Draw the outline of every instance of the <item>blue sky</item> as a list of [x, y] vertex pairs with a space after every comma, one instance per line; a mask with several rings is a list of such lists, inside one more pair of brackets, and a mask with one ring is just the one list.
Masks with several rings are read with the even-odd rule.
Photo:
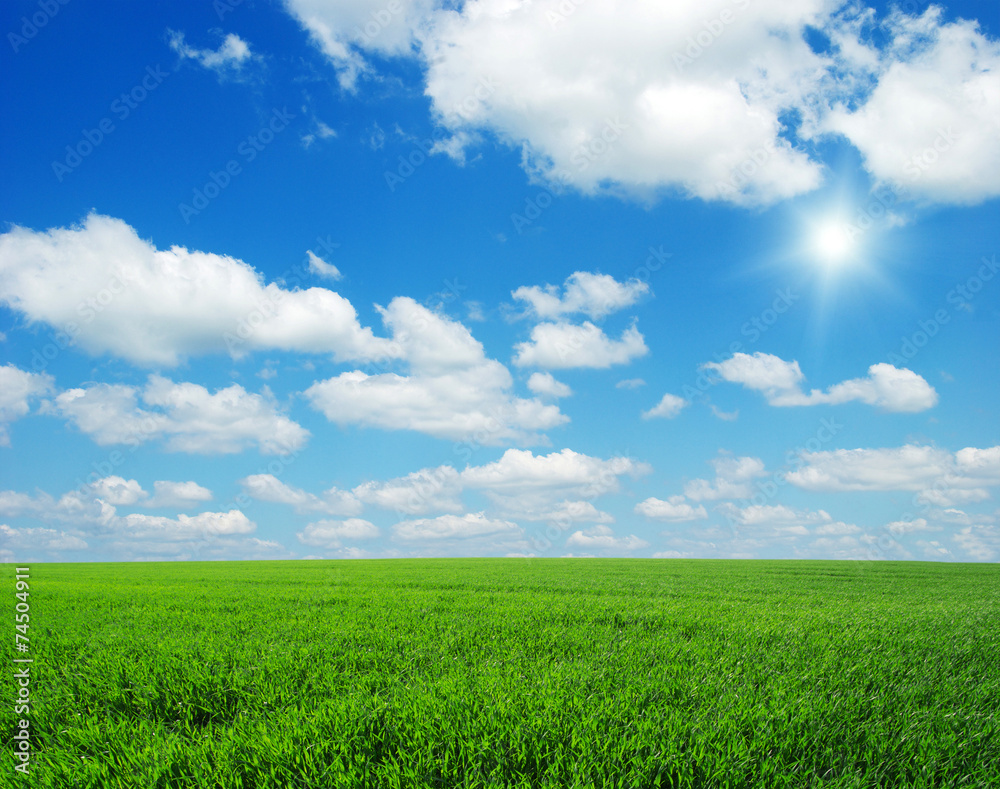
[[0, 453], [0, 556], [6, 561], [519, 555], [1000, 560], [1000, 363], [1000, 221], [1000, 18], [983, 4], [877, 6], [732, 0], [624, 5], [598, 0], [551, 2], [251, 2], [67, 4], [12, 2], [3, 7], [0, 230]]

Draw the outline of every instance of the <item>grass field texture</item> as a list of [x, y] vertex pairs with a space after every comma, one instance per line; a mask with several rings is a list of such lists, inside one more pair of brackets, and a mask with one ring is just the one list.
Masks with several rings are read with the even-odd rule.
[[[29, 780], [14, 773], [12, 703], [7, 708], [0, 786], [70, 787], [378, 787], [983, 787], [1000, 785], [1000, 567], [993, 565], [739, 561], [450, 559], [433, 560], [36, 565], [31, 567], [32, 699], [33, 758]], [[13, 699], [13, 623], [5, 640], [4, 699]], [[4, 575], [13, 602], [13, 565]]]

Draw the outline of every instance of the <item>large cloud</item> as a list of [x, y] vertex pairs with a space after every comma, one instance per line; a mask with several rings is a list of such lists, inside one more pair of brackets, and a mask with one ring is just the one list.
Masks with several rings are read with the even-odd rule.
[[[1000, 193], [1000, 48], [970, 21], [942, 22], [942, 11], [933, 5], [920, 17], [894, 12], [880, 23], [864, 5], [845, 6], [838, 0], [676, 0], [660, 3], [473, 0], [458, 5], [442, 0], [397, 0], [373, 10], [365, 3], [288, 0], [289, 9], [331, 59], [344, 86], [354, 90], [360, 75], [375, 76], [371, 55], [418, 57], [425, 69], [425, 90], [439, 123], [453, 135], [437, 148], [460, 158], [486, 132], [520, 150], [525, 168], [537, 178], [588, 193], [610, 190], [646, 196], [666, 189], [705, 199], [764, 205], [806, 192], [820, 185], [823, 166], [805, 147], [829, 135], [842, 135], [857, 147], [874, 177], [910, 190], [911, 195], [941, 202], [973, 203]], [[814, 49], [806, 41], [807, 33], [823, 32], [831, 45]]]
[[392, 332], [394, 354], [407, 360], [410, 370], [409, 376], [387, 371], [370, 374], [357, 369], [314, 384], [304, 393], [313, 406], [338, 425], [357, 424], [391, 430], [407, 429], [437, 437], [490, 445], [507, 442], [536, 443], [542, 440], [541, 432], [570, 421], [557, 406], [512, 396], [513, 379], [508, 369], [498, 361], [486, 357], [482, 346], [463, 325], [434, 312], [405, 297], [397, 297], [381, 312], [387, 328]]
[[363, 505], [352, 493], [334, 488], [329, 489], [319, 496], [285, 484], [272, 474], [262, 473], [248, 476], [240, 480], [240, 484], [249, 496], [257, 500], [291, 505], [296, 512], [305, 513], [317, 512], [334, 515], [357, 515], [362, 511]]
[[522, 286], [513, 291], [511, 295], [516, 300], [527, 303], [529, 312], [536, 317], [545, 320], [559, 319], [566, 315], [580, 313], [594, 320], [599, 319], [633, 304], [644, 294], [649, 291], [649, 286], [636, 278], [625, 282], [619, 282], [609, 275], [578, 271], [570, 275], [565, 281], [561, 293], [556, 286], [547, 285], [543, 288], [538, 286]]
[[939, 506], [947, 506], [990, 498], [988, 488], [1000, 484], [1000, 446], [982, 449], [970, 447], [952, 453], [932, 446], [909, 444], [898, 448], [858, 449], [843, 449], [802, 454], [802, 467], [786, 475], [788, 481], [801, 488], [813, 491], [917, 491], [918, 500]]
[[274, 283], [264, 285], [261, 276], [245, 262], [229, 257], [175, 246], [167, 250], [158, 249], [120, 219], [92, 214], [78, 227], [43, 232], [17, 227], [0, 237], [0, 302], [23, 314], [30, 323], [44, 323], [63, 331], [88, 353], [113, 354], [139, 364], [174, 366], [187, 356], [226, 351], [235, 357], [259, 349], [328, 353], [340, 360], [366, 360], [392, 357], [395, 351], [388, 341], [374, 337], [370, 329], [361, 327], [354, 308], [347, 299], [328, 289], [286, 290]]
[[854, 101], [838, 102], [821, 124], [823, 130], [841, 133], [863, 153], [865, 166], [877, 180], [889, 183], [908, 196], [944, 202], [974, 203], [1000, 195], [1000, 43], [983, 35], [974, 21], [963, 20], [942, 24], [942, 8], [931, 5], [919, 19], [895, 13], [884, 24], [889, 43], [880, 51], [867, 42], [844, 49], [844, 62], [877, 82], [861, 108], [853, 108]]
[[625, 364], [648, 353], [643, 336], [634, 325], [626, 329], [618, 340], [610, 339], [601, 328], [587, 320], [581, 326], [564, 322], [554, 323], [547, 322], [538, 324], [532, 329], [530, 341], [519, 343], [515, 348], [514, 364], [518, 366], [532, 366], [553, 369], [582, 368], [607, 368], [613, 365]]
[[51, 376], [22, 370], [11, 364], [0, 367], [0, 446], [9, 446], [10, 440], [7, 425], [12, 422], [28, 414], [30, 410], [30, 401], [48, 393], [53, 389], [53, 380]]
[[[66, 418], [101, 445], [124, 444], [136, 446], [155, 438], [165, 437], [167, 450], [204, 454], [225, 454], [239, 452], [254, 444], [265, 454], [286, 454], [301, 449], [309, 435], [308, 431], [281, 413], [270, 394], [252, 394], [235, 384], [212, 393], [202, 386], [191, 383], [175, 383], [161, 376], [151, 375], [144, 389], [120, 384], [101, 384], [66, 390], [56, 397], [50, 409]], [[140, 397], [147, 408], [139, 408], [138, 401]]]
[[800, 385], [804, 378], [797, 361], [787, 362], [772, 354], [757, 352], [752, 355], [738, 352], [725, 361], [704, 363], [701, 368], [716, 371], [724, 381], [739, 383], [747, 388], [763, 392], [771, 406], [807, 406], [823, 404], [840, 404], [853, 401], [859, 401], [892, 412], [919, 412], [937, 405], [938, 393], [921, 376], [906, 368], [900, 369], [888, 363], [871, 364], [866, 378], [851, 379], [832, 386], [825, 392], [814, 389], [807, 394], [801, 390]]

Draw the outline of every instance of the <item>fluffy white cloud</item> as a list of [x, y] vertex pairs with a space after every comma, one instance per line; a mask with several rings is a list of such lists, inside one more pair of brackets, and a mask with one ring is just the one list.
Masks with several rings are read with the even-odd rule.
[[625, 537], [618, 537], [612, 529], [605, 525], [597, 525], [589, 529], [575, 531], [567, 538], [566, 547], [578, 547], [591, 551], [616, 552], [630, 552], [650, 546], [648, 542], [632, 534]]
[[[508, 497], [501, 500], [504, 507], [504, 514], [518, 520], [537, 521], [546, 521], [557, 524], [582, 523], [610, 523], [615, 521], [612, 515], [596, 508], [591, 502], [582, 500], [567, 500], [541, 507], [532, 506], [532, 502], [522, 500], [517, 497]], [[537, 497], [532, 498], [537, 502]]]
[[634, 508], [636, 512], [650, 519], [676, 523], [684, 522], [707, 518], [707, 513], [703, 505], [693, 506], [685, 502], [684, 496], [676, 495], [665, 501], [654, 497], [650, 497], [639, 503]]
[[804, 378], [797, 361], [787, 362], [771, 354], [757, 352], [752, 355], [738, 352], [724, 362], [709, 362], [701, 365], [702, 369], [715, 370], [725, 381], [743, 384], [747, 388], [763, 392], [771, 406], [806, 406], [822, 404], [840, 404], [852, 401], [858, 401], [893, 412], [918, 412], [933, 407], [938, 401], [937, 392], [919, 375], [908, 369], [899, 369], [888, 363], [879, 363], [870, 365], [867, 378], [851, 379], [832, 386], [825, 392], [814, 389], [807, 394], [801, 390], [800, 385]]
[[427, 309], [409, 298], [398, 297], [381, 311], [385, 325], [392, 331], [394, 355], [407, 359], [411, 375], [405, 376], [390, 371], [371, 375], [357, 369], [315, 384], [304, 392], [311, 403], [337, 425], [358, 424], [386, 429], [413, 430], [441, 438], [472, 441], [490, 445], [508, 442], [537, 443], [543, 431], [568, 422], [557, 406], [543, 404], [539, 400], [512, 397], [513, 380], [509, 370], [499, 362], [486, 358], [482, 347], [465, 326]]
[[869, 42], [847, 41], [847, 31], [840, 32], [845, 64], [877, 83], [859, 108], [854, 101], [838, 102], [820, 124], [822, 130], [844, 135], [862, 154], [865, 166], [877, 181], [886, 182], [909, 197], [956, 203], [977, 203], [1000, 194], [1000, 43], [985, 36], [971, 20], [942, 23], [943, 8], [932, 5], [918, 18], [893, 13], [883, 26], [889, 42], [879, 50]]
[[555, 398], [567, 397], [572, 395], [572, 391], [569, 386], [559, 381], [550, 373], [535, 372], [529, 378], [527, 384], [529, 389], [537, 395]]
[[357, 515], [362, 511], [363, 505], [352, 493], [334, 488], [329, 489], [319, 496], [285, 484], [272, 474], [263, 473], [251, 475], [240, 480], [239, 483], [249, 496], [257, 500], [290, 505], [299, 513], [319, 512], [332, 515]]
[[122, 477], [113, 475], [96, 481], [90, 486], [94, 496], [101, 499], [114, 506], [131, 505], [148, 497], [148, 495], [136, 480], [126, 480]]
[[1000, 485], [1000, 447], [963, 449], [954, 454], [931, 446], [909, 444], [898, 448], [837, 450], [802, 454], [802, 467], [786, 475], [788, 481], [801, 488], [814, 491], [884, 491], [895, 490], [918, 491], [914, 501], [946, 506], [989, 498], [988, 487]]
[[452, 466], [441, 466], [433, 469], [423, 469], [403, 477], [384, 482], [370, 481], [353, 488], [353, 495], [360, 501], [386, 509], [409, 515], [425, 514], [431, 512], [461, 512], [463, 508], [459, 497], [461, 492], [461, 481], [459, 473]]
[[650, 409], [641, 413], [642, 419], [647, 419], [659, 417], [670, 419], [678, 415], [682, 409], [688, 405], [688, 401], [683, 398], [666, 392], [657, 405]]
[[115, 506], [91, 494], [89, 489], [66, 492], [57, 500], [47, 493], [39, 492], [35, 496], [10, 490], [0, 492], [0, 515], [13, 516], [26, 515], [45, 521], [55, 521], [104, 528], [114, 523], [116, 515]]
[[734, 457], [723, 455], [710, 461], [716, 472], [716, 477], [713, 482], [703, 479], [693, 479], [685, 485], [684, 495], [694, 501], [729, 499], [746, 499], [753, 495], [751, 480], [766, 475], [764, 462], [754, 457]]
[[308, 267], [309, 271], [320, 277], [329, 279], [336, 281], [342, 278], [342, 274], [336, 266], [323, 260], [310, 250], [307, 251]]
[[444, 515], [434, 518], [403, 521], [393, 527], [393, 536], [403, 540], [437, 540], [471, 538], [491, 536], [520, 536], [521, 530], [517, 524], [509, 521], [488, 518], [483, 511], [462, 515]]
[[648, 353], [643, 337], [634, 324], [625, 330], [618, 340], [612, 340], [595, 324], [587, 321], [580, 325], [565, 323], [541, 323], [532, 328], [530, 341], [517, 344], [514, 364], [518, 366], [533, 366], [551, 369], [582, 368], [607, 368], [613, 365], [625, 364]]
[[0, 446], [9, 446], [10, 440], [7, 425], [12, 422], [28, 414], [30, 410], [30, 400], [52, 392], [54, 382], [51, 376], [22, 370], [11, 363], [0, 367]]
[[[723, 1], [619, 5], [609, 0], [593, 0], [561, 10], [558, 4], [481, 0], [464, 4], [461, 11], [440, 11], [421, 45], [427, 66], [426, 91], [443, 123], [455, 132], [489, 132], [521, 150], [525, 166], [533, 175], [589, 193], [611, 188], [645, 195], [667, 186], [701, 198], [765, 203], [812, 189], [820, 182], [820, 167], [781, 137], [780, 113], [802, 101], [806, 79], [822, 64], [801, 38], [803, 24], [816, 23], [819, 1], [790, 5], [772, 0], [750, 3]], [[518, 41], [518, 58], [510, 58], [509, 41]], [[476, 91], [484, 77], [489, 78], [490, 91]], [[706, 30], [707, 20], [718, 26], [718, 34]]]
[[619, 282], [609, 275], [578, 271], [570, 275], [564, 283], [561, 294], [557, 286], [547, 285], [543, 288], [536, 286], [522, 286], [513, 291], [511, 295], [516, 300], [527, 303], [529, 313], [542, 320], [557, 320], [567, 315], [581, 313], [595, 320], [632, 305], [644, 294], [649, 292], [649, 285], [637, 279]]
[[77, 344], [91, 354], [110, 353], [138, 364], [173, 366], [189, 355], [225, 352], [237, 357], [260, 349], [332, 354], [338, 361], [394, 358], [394, 346], [360, 326], [353, 305], [339, 294], [322, 288], [286, 290], [273, 283], [266, 285], [250, 265], [231, 257], [173, 247], [164, 251], [139, 238], [134, 229], [119, 219], [92, 214], [80, 226], [43, 232], [17, 227], [0, 236], [0, 302], [24, 315], [30, 323], [44, 323], [73, 335]]
[[159, 508], [172, 508], [183, 509], [196, 506], [200, 503], [212, 500], [213, 496], [211, 491], [193, 481], [164, 481], [160, 480], [154, 482], [154, 496], [146, 502], [144, 506]]
[[418, 30], [429, 23], [431, 12], [437, 4], [434, 0], [393, 0], [375, 7], [367, 0], [345, 0], [341, 2], [329, 2], [325, 0], [288, 0], [287, 9], [310, 34], [315, 43], [335, 67], [341, 87], [353, 91], [359, 78], [372, 72], [372, 68], [365, 58], [364, 51], [371, 52], [384, 57], [404, 55], [413, 51]]
[[89, 547], [87, 542], [78, 535], [65, 531], [46, 528], [24, 528], [16, 529], [0, 523], [0, 556], [5, 556], [4, 561], [13, 561], [13, 551], [22, 556], [27, 553], [49, 551], [56, 552], [85, 550]]
[[366, 520], [358, 518], [350, 518], [342, 521], [324, 520], [308, 524], [303, 531], [296, 534], [299, 541], [307, 545], [328, 548], [340, 548], [343, 540], [363, 540], [372, 539], [380, 536], [380, 530], [373, 524]]
[[[239, 452], [254, 444], [265, 454], [285, 454], [301, 449], [309, 435], [308, 431], [279, 412], [277, 404], [266, 390], [264, 395], [252, 394], [235, 384], [211, 394], [205, 387], [191, 383], [176, 383], [157, 375], [151, 375], [144, 389], [126, 385], [97, 384], [86, 388], [69, 389], [59, 394], [51, 407], [53, 411], [68, 419], [100, 445], [121, 444], [138, 445], [155, 438], [165, 437], [167, 450], [203, 454], [226, 454]], [[144, 409], [137, 406], [140, 395], [144, 404], [157, 410]]]
[[[672, 2], [622, 4], [607, 0], [578, 3], [474, 0], [458, 5], [442, 0], [397, 0], [377, 10], [359, 0], [332, 3], [321, 0], [289, 0], [288, 7], [334, 64], [342, 86], [353, 90], [360, 76], [374, 74], [370, 56], [412, 56], [421, 62], [434, 117], [453, 136], [436, 147], [461, 161], [467, 148], [489, 134], [520, 150], [524, 168], [537, 179], [586, 193], [607, 191], [647, 197], [667, 189], [703, 199], [762, 205], [807, 192], [821, 184], [822, 164], [803, 149], [828, 135], [842, 135], [858, 148], [874, 178], [896, 184], [918, 198], [967, 204], [1000, 194], [999, 46], [969, 21], [942, 22], [942, 9], [932, 6], [919, 17], [896, 11], [880, 23], [863, 4], [848, 5], [832, 0], [676, 0]], [[823, 30], [832, 46], [816, 52], [805, 42], [808, 28]], [[510, 57], [511, 41], [517, 41], [518, 57]]]
[[196, 540], [225, 535], [243, 535], [253, 533], [256, 529], [256, 524], [248, 519], [241, 511], [233, 509], [227, 512], [205, 512], [192, 516], [181, 514], [175, 519], [136, 513], [124, 516], [121, 520], [120, 535], [128, 539], [143, 541], [177, 541]]
[[759, 538], [794, 538], [812, 535], [828, 537], [856, 534], [861, 531], [856, 525], [834, 520], [828, 513], [822, 510], [814, 512], [806, 510], [798, 510], [782, 505], [752, 505], [741, 508], [727, 501], [717, 507], [731, 525], [742, 530], [746, 530], [751, 536]]
[[183, 59], [189, 59], [195, 61], [205, 68], [224, 74], [228, 72], [237, 71], [253, 57], [248, 44], [237, 35], [232, 33], [227, 34], [217, 50], [194, 48], [185, 43], [183, 33], [176, 31], [169, 31], [168, 42], [171, 49]]
[[1000, 529], [995, 525], [986, 525], [982, 526], [970, 526], [962, 529], [953, 536], [953, 540], [973, 561], [995, 562], [1000, 560]]
[[626, 457], [614, 457], [607, 460], [575, 452], [567, 448], [547, 455], [534, 455], [528, 450], [508, 449], [498, 461], [481, 466], [467, 468], [461, 475], [463, 484], [469, 488], [482, 489], [502, 494], [521, 495], [540, 490], [576, 493], [580, 498], [591, 498], [619, 489], [619, 476], [649, 473], [649, 466]]

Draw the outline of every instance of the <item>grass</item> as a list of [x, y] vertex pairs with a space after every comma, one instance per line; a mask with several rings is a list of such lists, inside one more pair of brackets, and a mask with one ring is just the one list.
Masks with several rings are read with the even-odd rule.
[[[1000, 567], [993, 565], [737, 561], [456, 559], [329, 562], [106, 564], [38, 564], [31, 567], [32, 726], [34, 751], [29, 780], [13, 774], [11, 709], [5, 717], [0, 784], [59, 789], [137, 787], [631, 787], [983, 787], [1000, 785]], [[0, 683], [8, 701], [17, 693], [8, 669]], [[13, 625], [4, 640], [8, 667], [13, 659]], [[13, 566], [5, 572], [13, 608]]]

